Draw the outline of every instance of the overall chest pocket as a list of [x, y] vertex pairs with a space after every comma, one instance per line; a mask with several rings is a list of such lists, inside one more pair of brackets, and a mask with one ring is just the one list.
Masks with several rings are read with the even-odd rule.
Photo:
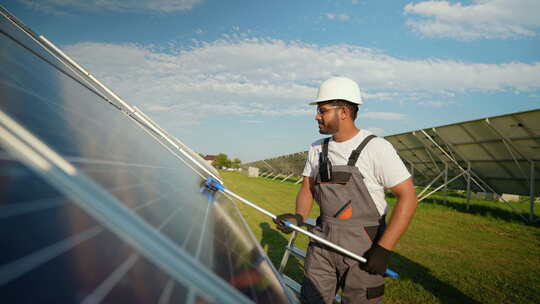
[[352, 178], [351, 168], [347, 166], [333, 166], [332, 171], [332, 180], [324, 181], [320, 178], [316, 180], [315, 186], [316, 190], [316, 199], [320, 205], [321, 209], [321, 214], [332, 217], [338, 217], [346, 219], [352, 216], [352, 206], [351, 202], [353, 198], [351, 194]]
[[338, 217], [347, 211], [347, 208], [351, 208], [352, 204], [351, 203], [352, 199], [351, 192], [349, 188], [349, 184], [345, 183], [322, 183], [317, 185], [318, 191], [317, 200], [320, 205], [322, 215], [334, 217]]

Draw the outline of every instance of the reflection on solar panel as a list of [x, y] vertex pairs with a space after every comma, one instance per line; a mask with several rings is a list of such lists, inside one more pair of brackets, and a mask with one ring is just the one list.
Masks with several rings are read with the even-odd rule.
[[200, 187], [207, 177], [218, 173], [203, 165], [187, 147], [158, 128], [146, 117], [118, 99], [92, 79], [72, 66], [54, 50], [2, 9], [0, 21], [0, 89], [2, 93], [0, 113], [0, 297], [3, 303], [233, 303], [286, 303], [297, 301], [283, 285], [279, 276], [247, 228], [236, 207], [229, 198]]

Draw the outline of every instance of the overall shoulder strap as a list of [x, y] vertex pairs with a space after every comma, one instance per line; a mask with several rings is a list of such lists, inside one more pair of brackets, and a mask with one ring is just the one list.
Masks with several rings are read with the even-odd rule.
[[347, 166], [355, 166], [360, 154], [364, 148], [368, 143], [370, 140], [377, 137], [376, 135], [369, 135], [363, 140], [355, 150], [353, 150], [349, 158]]
[[322, 152], [320, 153], [319, 160], [319, 173], [320, 179], [324, 181], [328, 181], [332, 179], [332, 169], [330, 161], [328, 159], [328, 146], [330, 138], [325, 138], [322, 145]]
[[323, 142], [322, 149], [322, 154], [325, 156], [329, 155], [328, 154], [328, 147], [330, 139], [329, 137], [327, 138], [325, 138]]

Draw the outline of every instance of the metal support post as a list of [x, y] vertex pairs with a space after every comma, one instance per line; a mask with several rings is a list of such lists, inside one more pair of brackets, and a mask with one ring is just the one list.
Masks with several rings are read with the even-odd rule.
[[[439, 186], [428, 194], [423, 197], [420, 198], [419, 197], [418, 202], [420, 202], [427, 197], [434, 193], [438, 191], [446, 185], [441, 185]], [[467, 173], [465, 172], [463, 172], [449, 180], [448, 183], [450, 183], [457, 179], [463, 175]]]
[[[424, 147], [425, 148], [424, 150], [428, 156], [432, 163], [435, 168], [440, 171], [440, 169], [432, 154], [434, 154], [440, 159], [438, 160], [445, 161], [439, 157], [432, 149], [431, 147], [426, 144], [423, 140], [421, 140], [419, 136], [413, 131], [412, 133]], [[427, 134], [422, 129], [421, 131], [425, 134]]]
[[467, 179], [466, 177], [467, 185], [467, 195], [466, 206], [467, 212], [470, 208], [470, 199], [471, 193], [470, 189], [471, 185], [471, 178], [470, 173], [471, 167], [470, 162], [467, 162]]
[[418, 196], [419, 198], [427, 191], [428, 191], [431, 186], [445, 173], [443, 172], [442, 172], [436, 177], [425, 187], [424, 188]]
[[447, 204], [448, 188], [448, 164], [447, 162], [443, 163], [445, 164], [444, 177], [445, 175], [444, 186], [444, 202], [445, 206]]
[[283, 182], [290, 178], [293, 174], [292, 173], [290, 174], [282, 180], [280, 181]]
[[[414, 150], [411, 148], [401, 140], [400, 141], [399, 137], [396, 137], [399, 144], [405, 148], [407, 150], [412, 150], [410, 151]], [[413, 162], [406, 158], [403, 158], [404, 161], [408, 162], [411, 167], [414, 168], [415, 168]], [[422, 161], [422, 159], [420, 159], [413, 151], [413, 155], [418, 161]], [[418, 171], [425, 177], [428, 178], [422, 169]], [[429, 166], [428, 169], [431, 171], [437, 172], [430, 168]], [[398, 151], [401, 151], [399, 148]]]
[[530, 161], [530, 196], [529, 194], [530, 200], [530, 214], [529, 219], [531, 223], [533, 222], [534, 218], [534, 212], [535, 192], [535, 170], [534, 165], [535, 165], [534, 161]]
[[[438, 149], [441, 152], [449, 159], [453, 162], [458, 169], [463, 172], [467, 171], [459, 164], [457, 160], [450, 155], [428, 134], [424, 131], [422, 130], [426, 138], [430, 140]], [[488, 183], [476, 176], [472, 176], [472, 181], [480, 188], [485, 192], [486, 191], [484, 187], [478, 182], [480, 182], [490, 187]], [[468, 130], [464, 129], [464, 130], [470, 137], [474, 139], [472, 135]], [[436, 131], [436, 129], [432, 127], [432, 130]], [[461, 156], [459, 156], [463, 159], [466, 159]], [[485, 151], [488, 153], [489, 155], [489, 151]], [[441, 140], [443, 140], [441, 136]], [[471, 172], [469, 173], [472, 173], [472, 169]]]
[[274, 171], [274, 168], [264, 160], [262, 160], [263, 163], [269, 168], [270, 168], [271, 171]]

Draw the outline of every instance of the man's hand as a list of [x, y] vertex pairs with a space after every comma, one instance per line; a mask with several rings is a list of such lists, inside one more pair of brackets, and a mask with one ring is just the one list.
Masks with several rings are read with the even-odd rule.
[[297, 226], [302, 226], [304, 223], [303, 218], [300, 214], [296, 214], [286, 213], [287, 214], [282, 214], [277, 216], [273, 221], [277, 224], [276, 227], [279, 230], [287, 234], [291, 233], [294, 229], [285, 226], [283, 222], [287, 221]]
[[387, 268], [388, 257], [389, 257], [391, 251], [383, 247], [376, 243], [374, 243], [370, 249], [363, 255], [367, 260], [365, 264], [360, 263], [360, 267], [366, 271], [372, 274], [376, 274], [383, 275]]

